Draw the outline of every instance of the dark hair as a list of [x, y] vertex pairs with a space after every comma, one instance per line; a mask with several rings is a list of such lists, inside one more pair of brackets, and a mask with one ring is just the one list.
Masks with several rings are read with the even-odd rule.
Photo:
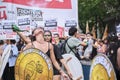
[[87, 33], [86, 32], [86, 36], [88, 34], [92, 36], [93, 36], [93, 34], [89, 32]]
[[50, 33], [51, 38], [50, 42], [52, 42], [52, 34], [50, 30], [45, 30], [44, 33], [48, 32], [49, 33]]
[[2, 40], [0, 40], [0, 45], [4, 44], [4, 41]]
[[118, 40], [117, 34], [113, 32], [111, 32], [108, 36], [108, 41], [111, 42], [117, 42]]
[[69, 35], [72, 36], [77, 32], [77, 28], [75, 27], [71, 27], [69, 30]]
[[104, 41], [102, 40], [98, 41], [101, 43], [104, 43]]
[[16, 40], [10, 40], [11, 44], [15, 44], [16, 42]]
[[56, 35], [59, 37], [59, 34], [57, 33], [53, 34]]
[[35, 41], [36, 40], [35, 36], [31, 35], [27, 36], [32, 40], [30, 41]]

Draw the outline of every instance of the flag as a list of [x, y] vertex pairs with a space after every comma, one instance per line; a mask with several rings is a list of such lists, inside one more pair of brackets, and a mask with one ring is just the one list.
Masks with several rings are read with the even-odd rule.
[[106, 25], [104, 32], [102, 39], [103, 41], [106, 37], [107, 39], [108, 33], [108, 25]]
[[89, 29], [89, 24], [87, 20], [86, 25], [86, 33], [90, 32]]
[[96, 35], [95, 26], [93, 26], [92, 29], [91, 33], [93, 34], [93, 38], [96, 39]]

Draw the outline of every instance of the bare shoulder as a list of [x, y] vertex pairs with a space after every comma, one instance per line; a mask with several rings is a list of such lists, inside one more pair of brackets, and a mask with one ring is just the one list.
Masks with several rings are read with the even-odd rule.
[[119, 53], [120, 55], [120, 47], [117, 49], [117, 53]]
[[27, 43], [29, 44], [26, 44], [23, 50], [25, 50], [29, 48], [32, 48], [32, 43]]
[[53, 49], [53, 44], [51, 43], [49, 43], [50, 47], [50, 49]]

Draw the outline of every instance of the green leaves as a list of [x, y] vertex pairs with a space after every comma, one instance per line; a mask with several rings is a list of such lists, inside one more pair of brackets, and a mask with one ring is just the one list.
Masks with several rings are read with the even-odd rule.
[[[102, 23], [103, 24], [99, 26], [101, 27], [105, 27], [105, 26], [102, 21], [107, 18], [111, 17], [112, 16], [120, 15], [120, 1], [118, 0], [78, 0], [78, 10], [79, 20], [79, 24], [82, 30], [85, 31], [86, 21], [89, 21], [90, 27], [89, 25], [90, 29], [96, 22], [98, 22]], [[96, 19], [99, 19], [100, 18], [99, 22], [98, 20]]]

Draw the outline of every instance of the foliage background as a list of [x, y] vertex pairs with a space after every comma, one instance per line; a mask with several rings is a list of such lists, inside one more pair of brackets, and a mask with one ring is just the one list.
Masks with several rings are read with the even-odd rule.
[[89, 27], [91, 31], [92, 28], [94, 24], [95, 28], [95, 29], [99, 29], [101, 33], [101, 35], [103, 34], [106, 24], [108, 24], [109, 30], [109, 32], [114, 31], [115, 31], [115, 25], [118, 25], [116, 24], [120, 22], [119, 20], [120, 18], [119, 14], [120, 16], [120, 0], [78, 0], [78, 8], [79, 22], [79, 26], [81, 29], [83, 33], [85, 33], [86, 23], [87, 20], [89, 23]]

